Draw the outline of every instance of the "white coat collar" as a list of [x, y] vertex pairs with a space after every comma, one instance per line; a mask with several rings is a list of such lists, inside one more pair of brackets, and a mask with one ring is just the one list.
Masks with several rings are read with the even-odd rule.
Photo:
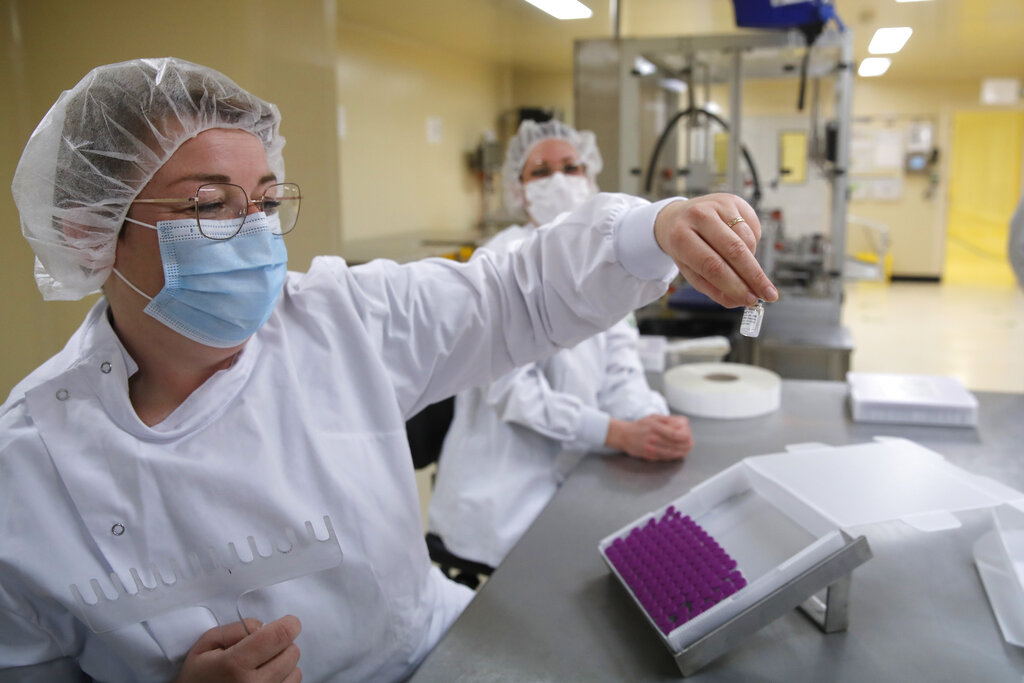
[[[172, 440], [185, 440], [222, 416], [235, 401], [252, 374], [261, 346], [254, 337], [232, 367], [216, 373], [161, 423], [151, 428], [140, 421], [129, 400], [127, 380], [138, 368], [109, 324], [106, 301], [99, 301], [62, 352], [50, 376], [25, 393], [26, 407], [90, 538], [103, 559], [98, 563], [83, 558], [82, 565], [93, 569], [74, 575], [71, 581], [82, 585], [111, 571], [119, 571], [126, 582], [128, 568], [140, 568], [153, 560], [154, 539], [171, 548], [166, 557], [185, 556], [173, 549], [181, 531], [161, 506], [175, 505], [175, 494], [188, 501], [189, 491], [175, 492], [166, 500], [157, 486], [149, 486], [151, 472], [176, 453]], [[146, 626], [162, 634], [158, 640], [169, 643], [168, 627]], [[70, 602], [70, 590], [64, 597]]]
[[[217, 372], [198, 388], [162, 422], [152, 427], [145, 425], [138, 417], [129, 399], [127, 379], [138, 370], [138, 366], [126, 350], [109, 322], [107, 303], [103, 299], [90, 311], [77, 336], [77, 348], [67, 349], [73, 354], [67, 369], [26, 393], [36, 408], [44, 407], [44, 413], [72, 406], [72, 400], [98, 400], [103, 412], [122, 430], [144, 441], [171, 441], [202, 429], [217, 419], [241, 392], [252, 372], [262, 348], [257, 334], [252, 337], [231, 367]], [[88, 424], [79, 426], [88, 430]]]

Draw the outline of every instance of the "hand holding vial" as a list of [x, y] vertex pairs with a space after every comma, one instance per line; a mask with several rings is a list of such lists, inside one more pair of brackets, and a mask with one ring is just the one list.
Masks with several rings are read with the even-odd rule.
[[760, 223], [752, 207], [736, 195], [717, 193], [669, 203], [660, 210], [655, 222], [655, 237], [662, 250], [674, 260], [684, 278], [696, 289], [727, 308], [742, 306], [754, 307], [758, 300], [772, 302], [778, 299], [778, 292], [755, 258], [756, 247], [761, 235]]

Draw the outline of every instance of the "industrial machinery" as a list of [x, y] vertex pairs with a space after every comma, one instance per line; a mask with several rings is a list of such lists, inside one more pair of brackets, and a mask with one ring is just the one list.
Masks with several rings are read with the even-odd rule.
[[853, 342], [841, 322], [853, 65], [851, 33], [827, 23], [827, 16], [813, 25], [718, 35], [580, 40], [575, 44], [575, 124], [595, 132], [606, 164], [598, 180], [601, 190], [626, 192], [655, 200], [670, 196], [691, 196], [722, 191], [744, 196], [757, 210], [764, 231], [757, 258], [779, 287], [781, 299], [768, 307], [761, 336], [754, 341], [735, 334], [741, 311], [726, 311], [683, 283], [675, 293], [659, 304], [637, 312], [642, 331], [674, 337], [726, 334], [733, 340], [733, 360], [765, 366], [786, 377], [844, 379]]

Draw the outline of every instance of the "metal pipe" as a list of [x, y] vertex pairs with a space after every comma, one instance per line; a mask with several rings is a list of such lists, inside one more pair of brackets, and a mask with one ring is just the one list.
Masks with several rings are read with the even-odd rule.
[[739, 163], [742, 131], [742, 50], [734, 49], [732, 57], [732, 65], [730, 85], [730, 109], [728, 117], [730, 128], [727, 149], [727, 179], [728, 191], [739, 195], [742, 190], [742, 183]]

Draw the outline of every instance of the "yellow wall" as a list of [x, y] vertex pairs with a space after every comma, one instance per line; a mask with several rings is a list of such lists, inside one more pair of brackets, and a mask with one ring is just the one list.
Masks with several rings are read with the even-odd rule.
[[620, 0], [621, 30], [623, 36], [637, 37], [646, 36], [688, 35], [712, 32], [719, 33], [722, 26], [733, 26], [735, 19], [732, 2], [721, 0], [701, 3], [689, 1], [669, 0], [645, 0], [641, 2], [632, 2], [628, 0]]
[[[211, 5], [201, 0], [182, 0], [172, 6], [121, 0], [82, 3], [70, 0], [0, 0], [0, 109], [0, 181], [8, 188], [21, 150], [33, 128], [62, 90], [72, 87], [92, 66], [138, 57], [172, 55], [213, 66], [282, 109], [287, 177], [302, 184], [304, 199], [299, 228], [288, 237], [291, 268], [302, 270], [317, 253], [345, 253], [345, 242], [420, 231], [465, 233], [476, 225], [480, 209], [479, 187], [467, 168], [466, 157], [487, 129], [497, 128], [500, 114], [518, 105], [557, 106], [572, 117], [571, 75], [528, 71], [514, 74], [506, 60], [469, 55], [456, 46], [420, 42], [335, 17], [335, 0], [223, 0], [216, 4], [217, 21], [198, 20], [210, 15]], [[0, 395], [5, 396], [14, 384], [63, 345], [96, 297], [83, 302], [43, 302], [32, 280], [32, 253], [20, 233], [13, 203], [0, 205], [0, 279], [4, 325], [0, 337], [5, 354], [0, 369]], [[439, 145], [427, 142], [427, 117], [440, 117], [443, 137]], [[338, 112], [344, 111], [344, 137], [339, 137]], [[233, 34], [225, 29], [234, 18]]]
[[[940, 155], [937, 167], [938, 182], [933, 197], [926, 199], [927, 177], [905, 175], [904, 200], [897, 202], [851, 202], [850, 211], [889, 224], [891, 237], [894, 275], [943, 276], [946, 262], [946, 236], [948, 219], [952, 152], [954, 147], [954, 119], [961, 112], [984, 109], [990, 112], [1002, 111], [1008, 108], [983, 107], [979, 102], [981, 84], [979, 80], [945, 81], [930, 83], [903, 83], [881, 79], [856, 79], [854, 109], [855, 119], [868, 117], [873, 125], [902, 125], [914, 119], [927, 119], [935, 122], [935, 142]], [[1000, 168], [978, 169], [977, 181], [983, 184], [996, 183], [1004, 173]], [[1021, 158], [1018, 142], [1013, 157]], [[1024, 105], [1009, 110], [1024, 111]], [[985, 178], [983, 173], [992, 173], [992, 178]]]
[[[418, 231], [466, 233], [477, 225], [480, 211], [480, 190], [467, 166], [466, 155], [475, 148], [488, 128], [494, 133], [500, 112], [510, 104], [509, 70], [486, 60], [357, 25], [343, 22], [338, 27], [337, 79], [340, 105], [344, 108], [345, 134], [339, 141], [342, 190], [342, 225], [346, 242]], [[427, 141], [427, 118], [441, 120], [441, 143]]]
[[574, 101], [572, 85], [572, 71], [551, 71], [521, 68], [517, 68], [512, 71], [512, 107], [553, 107], [561, 113], [564, 121], [571, 123], [574, 121]]
[[[305, 269], [312, 255], [339, 251], [337, 149], [334, 140], [335, 95], [332, 3], [321, 0], [221, 0], [215, 4], [215, 20], [209, 22], [211, 3], [204, 0], [179, 0], [171, 5], [130, 0], [106, 0], [102, 3], [73, 0], [0, 0], [0, 183], [7, 193], [17, 161], [32, 130], [62, 90], [70, 88], [95, 65], [141, 57], [177, 56], [218, 68], [249, 90], [279, 105], [283, 116], [282, 132], [287, 139], [285, 154], [288, 179], [301, 183], [305, 195], [300, 226], [288, 239], [292, 267]], [[19, 231], [17, 213], [11, 201], [0, 202], [0, 318], [0, 347], [4, 351], [0, 371], [0, 395], [5, 396], [17, 381], [61, 347], [80, 322], [93, 298], [86, 302], [43, 302], [32, 280], [32, 253]], [[275, 14], [287, 20], [272, 21]]]
[[[851, 198], [848, 208], [849, 216], [882, 224], [887, 227], [892, 274], [899, 276], [924, 277], [930, 278], [939, 276], [942, 269], [945, 239], [945, 189], [948, 185], [947, 175], [940, 170], [948, 165], [948, 148], [938, 140], [945, 135], [939, 112], [921, 114], [899, 114], [895, 113], [873, 114], [855, 117], [853, 125], [853, 139], [869, 140], [878, 135], [906, 136], [911, 126], [927, 124], [932, 126], [935, 146], [941, 150], [937, 168], [926, 173], [904, 173], [902, 168], [870, 168], [873, 152], [860, 149], [855, 141], [850, 156], [862, 158], [852, 160], [850, 178]], [[875, 237], [855, 220], [850, 228], [846, 253], [853, 254], [875, 251]], [[889, 183], [894, 181], [902, 185], [899, 199], [879, 199], [871, 196], [873, 183]]]

